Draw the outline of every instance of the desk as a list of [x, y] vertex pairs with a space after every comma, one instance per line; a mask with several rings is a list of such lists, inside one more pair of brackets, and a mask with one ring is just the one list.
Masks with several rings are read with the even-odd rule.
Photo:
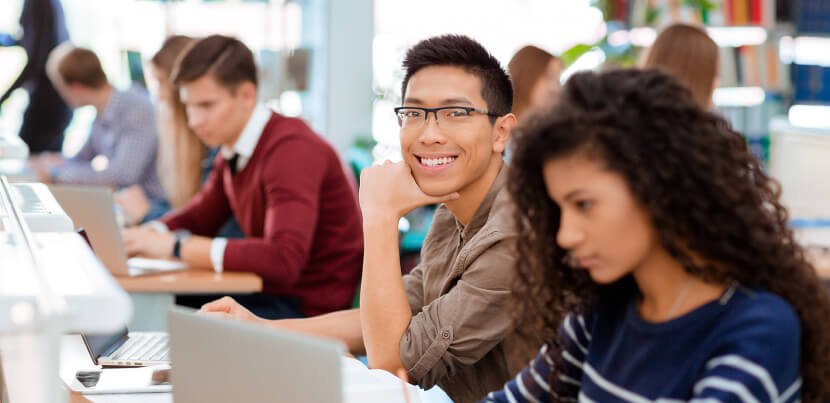
[[257, 274], [242, 272], [230, 272], [216, 273], [208, 269], [191, 269], [183, 271], [128, 277], [114, 277], [126, 292], [131, 296], [134, 308], [133, 318], [128, 326], [131, 331], [166, 331], [165, 321], [167, 310], [175, 304], [175, 294], [241, 294], [258, 292], [262, 290], [262, 280]]

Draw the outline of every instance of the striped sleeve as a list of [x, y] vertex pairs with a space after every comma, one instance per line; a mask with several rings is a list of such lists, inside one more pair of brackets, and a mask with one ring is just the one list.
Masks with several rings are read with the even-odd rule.
[[559, 331], [558, 335], [563, 342], [564, 350], [562, 351], [564, 366], [562, 373], [559, 378], [567, 387], [568, 395], [557, 400], [549, 382], [549, 378], [554, 364], [552, 355], [555, 350], [550, 348], [549, 344], [544, 345], [535, 359], [513, 379], [507, 383], [502, 390], [491, 393], [482, 401], [488, 403], [542, 403], [558, 401], [564, 402], [575, 401], [581, 384], [582, 370], [582, 365], [586, 357], [590, 340], [590, 334], [582, 316], [572, 314], [567, 317]]
[[717, 350], [707, 361], [701, 375], [695, 382], [693, 389], [694, 402], [704, 402], [715, 401], [727, 403], [737, 402], [754, 403], [780, 402], [787, 403], [799, 401], [801, 397], [799, 320], [791, 308], [775, 301], [753, 301], [755, 306], [747, 309], [747, 313], [736, 321], [729, 337], [725, 338]]

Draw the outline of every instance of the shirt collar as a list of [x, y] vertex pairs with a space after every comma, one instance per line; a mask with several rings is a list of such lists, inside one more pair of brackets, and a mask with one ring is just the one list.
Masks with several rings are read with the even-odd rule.
[[474, 214], [466, 226], [456, 219], [456, 224], [458, 229], [461, 233], [462, 240], [465, 242], [473, 236], [482, 228], [489, 218], [491, 209], [497, 196], [506, 185], [508, 166], [504, 163], [487, 193]]
[[224, 159], [231, 159], [235, 153], [241, 154], [239, 157], [250, 158], [253, 153], [265, 127], [271, 118], [272, 113], [270, 109], [261, 104], [257, 104], [252, 114], [242, 132], [232, 148], [223, 145], [220, 150]]

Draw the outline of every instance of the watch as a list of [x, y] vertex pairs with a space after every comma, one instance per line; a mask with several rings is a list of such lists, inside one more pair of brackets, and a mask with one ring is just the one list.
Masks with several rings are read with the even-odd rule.
[[177, 230], [173, 232], [174, 238], [175, 239], [172, 253], [173, 257], [178, 258], [176, 259], [181, 259], [181, 248], [184, 242], [191, 237], [191, 232], [187, 230]]

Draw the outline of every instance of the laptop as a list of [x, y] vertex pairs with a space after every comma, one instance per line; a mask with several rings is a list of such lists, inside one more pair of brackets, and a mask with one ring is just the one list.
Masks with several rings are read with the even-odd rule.
[[342, 344], [316, 338], [196, 313], [191, 310], [175, 307], [168, 311], [167, 322], [170, 338], [172, 365], [171, 376], [174, 402], [181, 403], [271, 402], [276, 403], [317, 402], [343, 403], [341, 356], [345, 350]]
[[128, 260], [120, 229], [116, 217], [112, 192], [108, 187], [96, 186], [61, 185], [50, 185], [49, 190], [77, 227], [81, 227], [86, 230], [92, 247], [98, 257], [111, 273], [117, 276], [133, 276], [188, 269], [187, 265], [181, 262], [158, 259], [134, 258]]
[[81, 334], [82, 338], [88, 352], [94, 364], [106, 367], [134, 367], [169, 364], [168, 334], [164, 332], [128, 332], [126, 328], [116, 334], [98, 335]]

